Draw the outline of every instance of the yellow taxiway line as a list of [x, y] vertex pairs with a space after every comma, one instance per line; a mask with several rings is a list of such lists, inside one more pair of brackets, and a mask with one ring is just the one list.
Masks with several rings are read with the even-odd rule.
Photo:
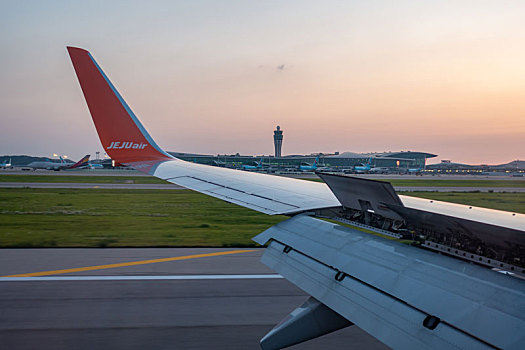
[[85, 267], [66, 269], [20, 274], [5, 276], [1, 277], [30, 277], [45, 276], [69, 273], [106, 269], [121, 267], [150, 264], [173, 261], [185, 260], [208, 257], [218, 256], [251, 252], [255, 250], [236, 250], [232, 251], [227, 251], [211, 253], [182, 256], [166, 258], [147, 260], [128, 262], [112, 264], [91, 266]]

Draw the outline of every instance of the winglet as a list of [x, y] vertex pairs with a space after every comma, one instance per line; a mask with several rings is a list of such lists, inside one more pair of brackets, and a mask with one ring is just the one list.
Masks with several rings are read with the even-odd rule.
[[89, 109], [101, 142], [107, 154], [118, 163], [126, 163], [155, 160], [166, 160], [174, 158], [158, 146], [145, 129], [89, 52], [83, 49], [74, 47], [66, 47], [71, 59]]

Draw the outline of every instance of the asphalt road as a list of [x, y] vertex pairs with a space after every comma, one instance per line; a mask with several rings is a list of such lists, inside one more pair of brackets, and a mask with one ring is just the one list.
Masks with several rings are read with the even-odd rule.
[[[59, 188], [82, 189], [94, 188], [107, 189], [184, 189], [184, 187], [172, 184], [126, 184], [120, 183], [116, 184], [110, 183], [55, 183], [33, 182], [0, 182], [0, 188]], [[393, 186], [398, 191], [406, 191], [411, 192], [418, 191], [441, 192], [472, 192], [476, 191], [483, 192], [525, 192], [525, 187], [450, 187], [428, 186]]]
[[[74, 276], [78, 278], [93, 277], [92, 281], [66, 280], [42, 280], [18, 281], [0, 278], [0, 347], [7, 349], [198, 349], [259, 349], [258, 340], [284, 317], [308, 297], [303, 292], [258, 262], [263, 250], [236, 253], [231, 249], [162, 249], [5, 249], [0, 256], [0, 272], [1, 276], [47, 271], [46, 278]], [[357, 327], [353, 326], [297, 346], [291, 349], [385, 349], [386, 347]], [[55, 272], [55, 270], [100, 266], [88, 271]], [[230, 255], [195, 257], [195, 254], [207, 254], [226, 251]], [[215, 279], [216, 275], [235, 274], [238, 279]], [[151, 263], [151, 259], [165, 259], [175, 257], [180, 260]], [[168, 280], [173, 276], [198, 279], [190, 280]], [[122, 276], [138, 279], [131, 280], [110, 280]], [[129, 262], [140, 262], [135, 265], [125, 265]], [[258, 280], [257, 276], [271, 277]], [[110, 267], [120, 263], [126, 266]]]

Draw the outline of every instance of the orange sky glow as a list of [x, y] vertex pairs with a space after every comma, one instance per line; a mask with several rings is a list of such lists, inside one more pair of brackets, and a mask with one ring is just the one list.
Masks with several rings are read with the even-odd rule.
[[102, 150], [65, 49], [65, 45], [76, 45], [89, 50], [158, 143], [167, 150], [211, 154], [237, 153], [258, 155], [273, 153], [272, 132], [277, 124], [284, 130], [283, 154], [344, 151], [361, 152], [412, 150], [439, 154], [437, 160], [450, 159], [456, 162], [497, 164], [525, 157], [525, 3], [512, 1], [400, 1], [334, 2], [287, 1], [223, 1], [171, 2], [167, 1], [94, 3], [90, 6], [77, 2], [54, 1], [49, 4], [30, 2], [4, 4], [0, 16], [0, 43], [4, 49], [0, 59], [0, 115], [2, 122], [1, 154], [24, 154], [50, 156], [54, 153], [67, 154], [73, 159]]

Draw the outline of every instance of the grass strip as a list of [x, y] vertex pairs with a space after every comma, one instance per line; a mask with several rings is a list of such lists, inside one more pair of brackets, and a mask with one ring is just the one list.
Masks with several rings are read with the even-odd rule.
[[[285, 216], [269, 216], [201, 194], [186, 190], [49, 189], [9, 188], [0, 190], [0, 247], [253, 247], [257, 245], [250, 238], [285, 219]], [[525, 213], [525, 193], [468, 193], [410, 192], [406, 195], [516, 212]]]
[[[2, 174], [0, 177], [0, 182], [34, 182], [57, 183], [125, 183], [148, 184], [165, 184], [169, 182], [150, 176], [100, 176], [88, 175], [84, 176], [74, 175], [20, 175]], [[508, 187], [521, 188], [525, 187], [525, 180], [466, 180], [468, 179], [448, 180], [421, 178], [416, 179], [390, 179], [380, 180], [390, 182], [394, 186], [407, 186], [416, 187], [420, 186], [427, 187]], [[301, 180], [307, 180], [321, 182], [323, 180], [316, 178], [307, 178]]]
[[119, 190], [97, 189], [0, 189], [0, 247], [253, 247], [257, 245], [250, 238], [286, 218], [282, 216], [270, 216], [188, 190]]

